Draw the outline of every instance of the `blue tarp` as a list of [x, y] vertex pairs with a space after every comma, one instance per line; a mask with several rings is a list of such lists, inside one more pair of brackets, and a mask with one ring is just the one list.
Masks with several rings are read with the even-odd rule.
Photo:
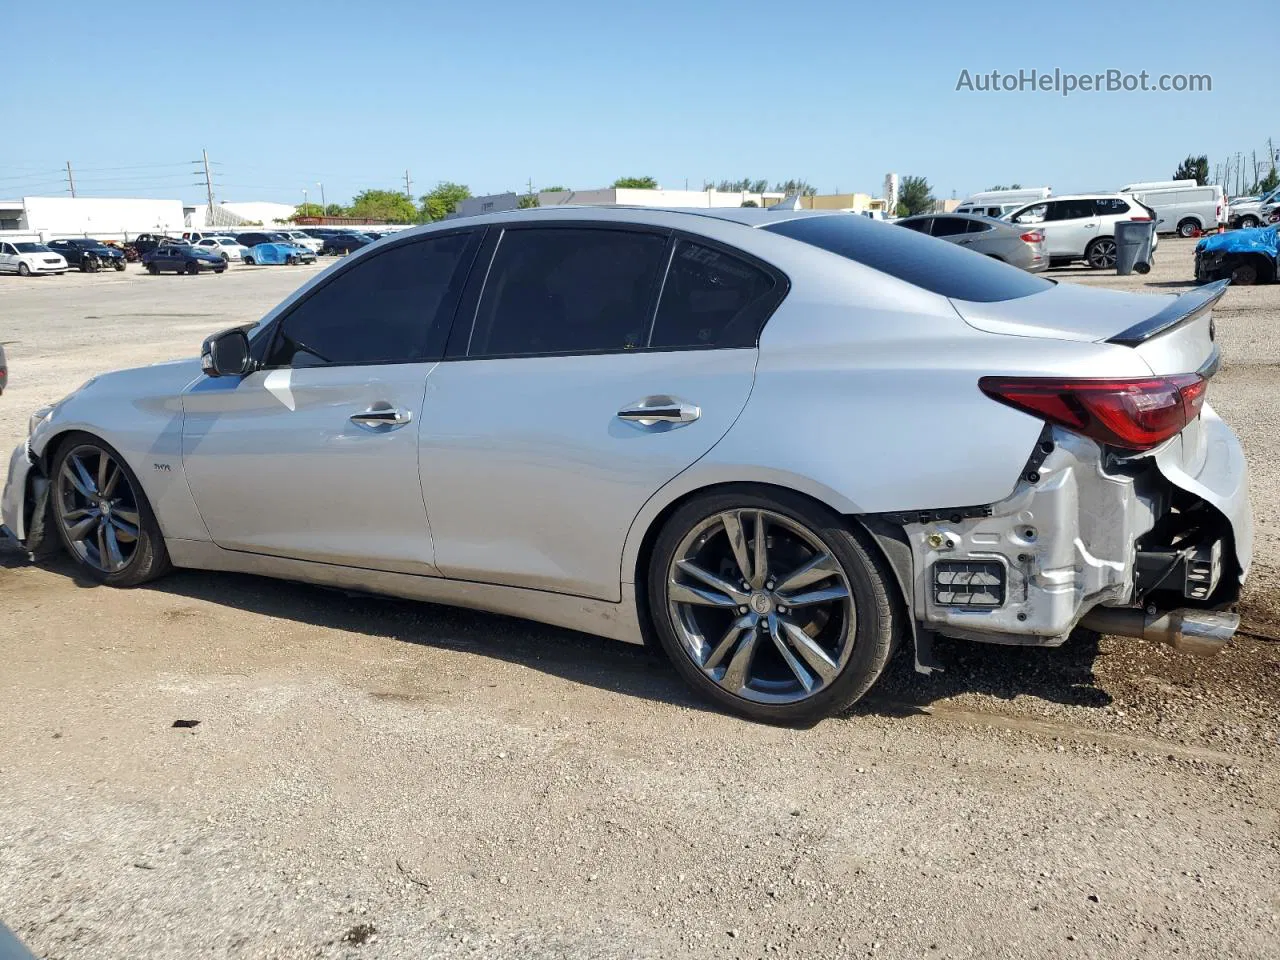
[[1241, 229], [1213, 235], [1200, 240], [1196, 248], [1197, 253], [1219, 253], [1224, 254], [1261, 253], [1274, 260], [1279, 256], [1277, 226], [1265, 228]]
[[302, 248], [289, 244], [268, 242], [255, 245], [251, 249], [249, 255], [257, 264], [282, 264], [287, 263], [290, 256], [301, 256], [304, 252]]

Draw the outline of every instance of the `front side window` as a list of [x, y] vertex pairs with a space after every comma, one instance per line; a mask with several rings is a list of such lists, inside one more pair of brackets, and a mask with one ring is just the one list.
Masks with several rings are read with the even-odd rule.
[[422, 239], [381, 251], [375, 256], [358, 259], [287, 313], [276, 334], [265, 365], [272, 367], [291, 367], [414, 362], [426, 359], [441, 339], [442, 328], [451, 321], [461, 283], [465, 280], [473, 234], [469, 232]]
[[755, 347], [761, 327], [776, 304], [774, 278], [764, 271], [733, 255], [687, 239], [680, 239], [674, 248], [648, 345], [654, 348], [707, 347]]
[[16, 252], [12, 245], [5, 243], [0, 246], [0, 253], [7, 255], [14, 255]]
[[640, 348], [645, 344], [667, 244], [664, 236], [650, 232], [581, 228], [506, 229], [493, 256], [467, 349], [469, 357], [515, 356], [616, 351]]

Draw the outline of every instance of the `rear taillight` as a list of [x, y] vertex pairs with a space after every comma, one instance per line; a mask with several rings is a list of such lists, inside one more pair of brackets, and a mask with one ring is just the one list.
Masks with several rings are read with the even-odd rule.
[[1149, 222], [1152, 217], [1140, 215], [1136, 215], [1129, 218], [1135, 222]]
[[1045, 238], [1044, 232], [1036, 231], [1031, 231], [1021, 234], [1020, 239], [1028, 243], [1042, 243]]
[[1139, 451], [1151, 449], [1179, 433], [1200, 414], [1208, 382], [1197, 373], [1175, 376], [1128, 379], [1075, 379], [984, 377], [979, 381], [980, 389], [995, 400], [1110, 446]]

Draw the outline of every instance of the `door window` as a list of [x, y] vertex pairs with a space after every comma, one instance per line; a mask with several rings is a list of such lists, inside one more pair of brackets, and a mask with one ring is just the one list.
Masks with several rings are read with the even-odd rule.
[[301, 367], [423, 361], [440, 352], [467, 269], [474, 233], [462, 232], [405, 243], [357, 260], [292, 309], [278, 326], [266, 364], [270, 367]]
[[738, 257], [688, 239], [680, 239], [675, 246], [663, 287], [648, 346], [656, 348], [707, 347], [755, 347], [761, 327], [776, 305], [775, 280], [770, 274]]
[[16, 251], [14, 247], [7, 243], [0, 244], [0, 254], [9, 255], [16, 255]]
[[1049, 209], [1046, 221], [1051, 222], [1090, 218], [1095, 215], [1094, 200], [1059, 200], [1048, 204]]
[[1048, 208], [1049, 204], [1038, 204], [1019, 211], [1012, 219], [1013, 222], [1021, 224], [1038, 223], [1043, 221], [1047, 218]]
[[624, 351], [644, 346], [653, 316], [653, 306], [668, 240], [655, 232], [578, 228], [506, 229], [500, 240], [491, 263], [467, 349], [468, 357], [482, 357]]
[[935, 217], [933, 225], [932, 235], [936, 237], [944, 237], [966, 233], [968, 221], [957, 217]]

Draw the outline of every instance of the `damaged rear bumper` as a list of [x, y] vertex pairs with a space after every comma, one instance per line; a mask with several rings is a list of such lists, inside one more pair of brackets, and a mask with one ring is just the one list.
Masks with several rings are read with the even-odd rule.
[[[1038, 646], [1059, 646], [1092, 609], [1142, 612], [1138, 626], [1112, 632], [1166, 639], [1180, 633], [1185, 619], [1189, 635], [1201, 628], [1185, 609], [1220, 610], [1236, 601], [1251, 561], [1252, 529], [1245, 459], [1237, 438], [1207, 404], [1199, 420], [1153, 455], [1121, 457], [1105, 451], [1094, 442], [1064, 430], [1047, 429], [1009, 499], [984, 507], [899, 516], [911, 548], [914, 616], [922, 630], [975, 641]], [[1171, 611], [1180, 614], [1175, 625], [1154, 622]], [[1215, 620], [1210, 633], [1220, 637], [1225, 620]]]

